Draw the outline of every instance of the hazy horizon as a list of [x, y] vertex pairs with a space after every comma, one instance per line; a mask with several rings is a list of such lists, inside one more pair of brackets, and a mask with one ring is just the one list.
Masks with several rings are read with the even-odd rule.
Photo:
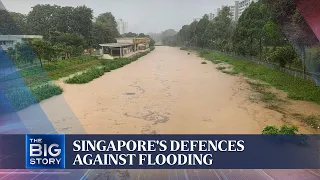
[[232, 5], [235, 0], [197, 0], [199, 1], [191, 0], [152, 0], [154, 1], [146, 0], [111, 0], [97, 1], [93, 2], [88, 0], [10, 0], [1, 0], [7, 10], [10, 11], [25, 14], [32, 10], [32, 7], [38, 4], [54, 4], [62, 6], [78, 6], [85, 5], [93, 9], [95, 17], [104, 12], [110, 12], [114, 15], [116, 19], [122, 19], [128, 23], [130, 32], [141, 33], [159, 33], [167, 29], [173, 29], [177, 31], [184, 25], [192, 22], [194, 18], [199, 18], [206, 14], [212, 13], [216, 14], [216, 9], [221, 7], [223, 5]]

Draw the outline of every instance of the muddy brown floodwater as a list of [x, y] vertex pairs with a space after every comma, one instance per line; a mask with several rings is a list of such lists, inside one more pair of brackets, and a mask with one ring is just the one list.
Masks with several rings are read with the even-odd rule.
[[[279, 126], [283, 124], [283, 114], [266, 108], [261, 104], [250, 101], [249, 97], [252, 92], [243, 77], [227, 75], [217, 70], [213, 64], [200, 64], [204, 60], [192, 52], [189, 56], [187, 52], [171, 47], [157, 47], [155, 51], [124, 67], [113, 71], [87, 84], [81, 85], [72, 85], [60, 83], [64, 90], [63, 96], [86, 131], [93, 134], [180, 134], [184, 133], [199, 134], [260, 134], [265, 125], [274, 125]], [[311, 132], [310, 128], [298, 123], [301, 133]], [[44, 107], [48, 106], [54, 100], [49, 99], [40, 104]], [[48, 118], [50, 119], [57, 115], [53, 114]]]

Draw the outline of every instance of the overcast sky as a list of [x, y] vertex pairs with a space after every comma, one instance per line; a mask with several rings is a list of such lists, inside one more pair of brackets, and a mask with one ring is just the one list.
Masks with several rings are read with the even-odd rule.
[[1, 0], [7, 10], [27, 14], [31, 9], [31, 8], [37, 4], [56, 4], [62, 6], [74, 6], [85, 5], [93, 9], [95, 17], [96, 16], [101, 13], [110, 12], [114, 15], [116, 19], [122, 19], [128, 23], [129, 27], [129, 31], [140, 33], [141, 32], [145, 33], [154, 32], [158, 33], [171, 28], [177, 30], [181, 29], [181, 25], [190, 24], [194, 18], [200, 18], [205, 14], [216, 13], [216, 9], [221, 7], [223, 5], [230, 5], [234, 3], [234, 0]]

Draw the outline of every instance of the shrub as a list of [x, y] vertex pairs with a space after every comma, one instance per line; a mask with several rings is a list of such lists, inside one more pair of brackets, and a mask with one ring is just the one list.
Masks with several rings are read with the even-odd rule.
[[280, 134], [293, 135], [297, 134], [298, 130], [298, 127], [294, 126], [289, 127], [285, 125], [281, 126], [279, 130], [277, 127], [273, 126], [267, 126], [263, 129], [262, 134], [269, 135], [276, 135]]
[[263, 129], [262, 134], [276, 135], [279, 134], [279, 129], [278, 131], [277, 127], [273, 126], [267, 126]]
[[141, 53], [131, 58], [119, 58], [112, 60], [101, 60], [100, 63], [103, 66], [101, 67], [97, 67], [88, 69], [87, 71], [81, 74], [73, 76], [73, 77], [66, 80], [65, 82], [71, 84], [84, 84], [89, 82], [101, 76], [106, 72], [110, 72], [111, 71], [122, 67], [126, 65], [131, 63], [131, 62], [135, 61], [141, 57], [144, 56], [150, 52], [147, 51], [142, 53]]
[[45, 99], [47, 99], [54, 96], [62, 94], [63, 90], [58, 86], [54, 84], [50, 83], [46, 83], [46, 84], [40, 86], [34, 87], [29, 89], [27, 86], [14, 88], [7, 91], [5, 93], [13, 108], [18, 111], [19, 110], [23, 109], [33, 104], [35, 104]]
[[89, 82], [103, 75], [106, 69], [107, 68], [101, 68], [97, 67], [95, 68], [91, 68], [85, 72], [81, 74], [73, 76], [73, 77], [66, 80], [65, 82], [71, 84], [84, 84]]
[[288, 64], [292, 64], [293, 60], [297, 58], [296, 52], [294, 48], [291, 46], [285, 46], [287, 47], [282, 47], [278, 48], [273, 52], [269, 53], [268, 57], [267, 55], [267, 60], [271, 62], [274, 62], [279, 63], [280, 67], [285, 67], [287, 63]]

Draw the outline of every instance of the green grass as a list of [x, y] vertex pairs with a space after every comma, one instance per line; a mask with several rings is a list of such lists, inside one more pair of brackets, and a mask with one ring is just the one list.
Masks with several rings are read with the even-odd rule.
[[84, 84], [89, 82], [103, 75], [105, 72], [104, 68], [94, 67], [96, 68], [91, 68], [85, 72], [79, 75], [75, 75], [75, 76], [66, 80], [65, 82], [71, 84]]
[[224, 55], [208, 51], [200, 51], [199, 55], [204, 58], [211, 61], [219, 60], [225, 63], [227, 63], [233, 66], [233, 72], [237, 73], [241, 73], [245, 76], [254, 79], [260, 80], [288, 93], [288, 97], [292, 99], [299, 100], [311, 101], [320, 104], [320, 88], [317, 87], [310, 81], [295, 77], [289, 74], [260, 65], [255, 64], [249, 61], [242, 59]]
[[67, 60], [62, 60], [48, 63], [44, 64], [42, 68], [38, 66], [25, 69], [19, 71], [6, 76], [2, 78], [0, 78], [0, 82], [5, 82], [10, 86], [16, 87], [17, 81], [20, 81], [21, 77], [23, 79], [27, 86], [32, 87], [38, 86], [44, 83], [48, 82], [52, 80], [56, 80], [60, 78], [65, 77], [77, 72], [82, 71], [100, 64], [100, 60], [96, 57], [90, 56], [84, 56], [80, 57], [74, 58]]
[[61, 94], [63, 91], [60, 87], [52, 83], [48, 83], [52, 80], [58, 79], [88, 68], [100, 64], [100, 60], [96, 57], [90, 56], [83, 56], [79, 57], [66, 60], [62, 60], [53, 62], [45, 63], [42, 68], [38, 66], [25, 69], [19, 71], [8, 75], [4, 77], [0, 78], [0, 84], [6, 96], [12, 105], [15, 110], [20, 110], [25, 108], [33, 104], [37, 103], [54, 96]]
[[63, 90], [58, 86], [54, 84], [49, 84], [49, 83], [41, 86], [30, 88], [26, 87], [20, 87], [9, 89], [5, 91], [5, 94], [12, 106], [17, 111], [25, 108], [33, 104], [35, 104], [45, 99], [47, 99], [54, 96], [62, 94]]
[[49, 77], [54, 80], [56, 80], [60, 78], [68, 76], [77, 72], [85, 70], [91, 67], [94, 67], [100, 64], [100, 59], [99, 61], [98, 57], [92, 56], [82, 56], [80, 57], [79, 57], [67, 60], [61, 60], [56, 62], [52, 62], [44, 65], [44, 69], [48, 72]]

